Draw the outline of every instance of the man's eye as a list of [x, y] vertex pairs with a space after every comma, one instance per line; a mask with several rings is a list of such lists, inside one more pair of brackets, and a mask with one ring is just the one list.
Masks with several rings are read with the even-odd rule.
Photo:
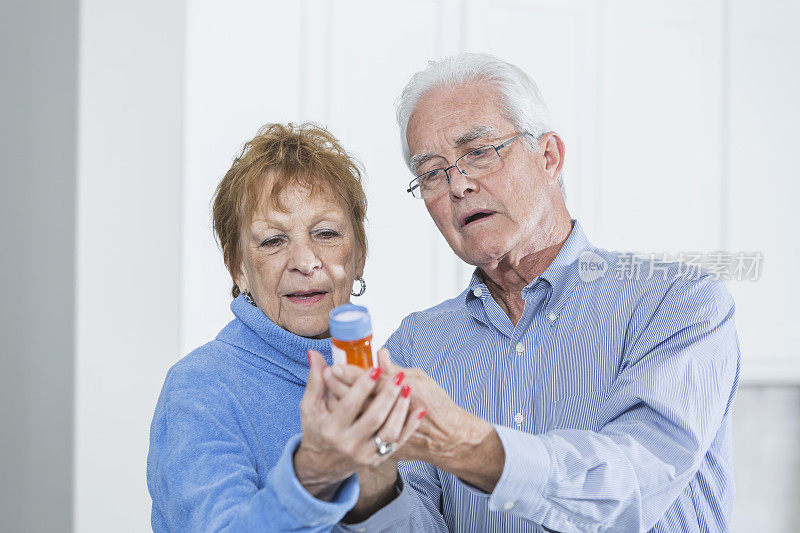
[[478, 159], [486, 156], [490, 153], [491, 147], [485, 146], [487, 147], [481, 147], [474, 150], [468, 153], [467, 157], [474, 159]]
[[442, 169], [435, 169], [424, 174], [419, 178], [420, 186], [424, 187], [422, 188], [428, 187], [435, 183], [440, 179], [443, 174]]

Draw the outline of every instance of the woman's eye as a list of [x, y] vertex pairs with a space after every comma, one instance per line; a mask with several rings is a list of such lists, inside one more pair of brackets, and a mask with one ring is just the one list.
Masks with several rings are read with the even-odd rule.
[[284, 240], [280, 237], [272, 237], [265, 239], [261, 244], [261, 246], [268, 247], [275, 247], [280, 245], [283, 241]]
[[338, 232], [334, 230], [330, 230], [326, 229], [327, 230], [322, 230], [317, 232], [316, 235], [321, 238], [326, 239], [332, 238], [338, 236], [339, 234]]

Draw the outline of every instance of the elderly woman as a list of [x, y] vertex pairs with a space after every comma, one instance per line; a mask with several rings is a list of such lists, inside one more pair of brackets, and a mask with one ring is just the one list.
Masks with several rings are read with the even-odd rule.
[[[152, 498], [152, 524], [154, 531], [329, 531], [348, 514], [355, 520], [391, 500], [398, 489], [388, 490], [384, 481], [396, 477], [396, 464], [375, 439], [402, 444], [415, 430], [425, 411], [410, 412], [409, 387], [403, 384], [403, 373], [382, 372], [380, 367], [362, 371], [344, 398], [327, 395], [326, 380], [332, 373], [328, 324], [330, 310], [349, 301], [354, 282], [359, 281], [359, 295], [365, 287], [362, 276], [367, 248], [364, 226], [366, 202], [357, 166], [331, 134], [315, 125], [267, 125], [245, 147], [217, 188], [213, 206], [214, 227], [233, 283], [231, 308], [235, 318], [210, 342], [193, 351], [169, 369], [153, 417], [147, 468], [148, 487]], [[384, 487], [378, 494], [370, 487]]]

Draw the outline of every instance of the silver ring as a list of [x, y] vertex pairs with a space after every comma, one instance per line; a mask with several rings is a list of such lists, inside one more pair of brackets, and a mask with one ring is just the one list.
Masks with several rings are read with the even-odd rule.
[[377, 453], [381, 456], [385, 456], [391, 453], [396, 450], [397, 444], [393, 442], [386, 442], [382, 440], [379, 436], [375, 436], [374, 440], [376, 444], [377, 449]]

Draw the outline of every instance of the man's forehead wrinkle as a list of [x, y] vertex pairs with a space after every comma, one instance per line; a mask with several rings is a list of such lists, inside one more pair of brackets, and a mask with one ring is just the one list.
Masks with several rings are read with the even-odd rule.
[[[468, 131], [459, 135], [452, 142], [453, 146], [459, 146], [487, 136], [494, 136], [498, 135], [496, 128], [486, 125], [481, 125], [474, 127]], [[431, 151], [413, 155], [410, 160], [412, 169], [416, 170], [420, 166], [426, 162], [434, 158], [443, 156]]]
[[495, 128], [485, 125], [477, 126], [466, 132], [460, 135], [453, 141], [456, 146], [462, 145], [488, 135], [489, 134], [495, 135], [497, 132]]

